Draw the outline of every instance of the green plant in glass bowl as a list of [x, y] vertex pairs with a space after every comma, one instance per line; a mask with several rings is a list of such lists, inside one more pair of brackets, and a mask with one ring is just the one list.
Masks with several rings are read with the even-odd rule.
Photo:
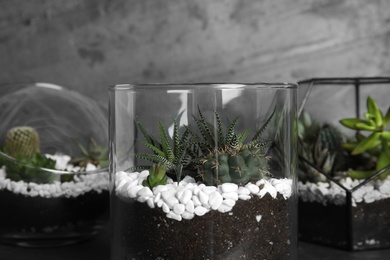
[[[0, 222], [8, 225], [0, 225], [0, 242], [28, 247], [44, 247], [66, 245], [86, 240], [94, 236], [107, 219], [108, 205], [108, 174], [107, 163], [108, 155], [105, 147], [107, 118], [95, 102], [77, 93], [52, 84], [36, 83], [22, 85], [16, 88], [5, 96], [0, 96], [0, 119], [2, 123], [0, 130], [0, 207], [4, 209], [0, 215]], [[88, 143], [89, 139], [97, 142]]]

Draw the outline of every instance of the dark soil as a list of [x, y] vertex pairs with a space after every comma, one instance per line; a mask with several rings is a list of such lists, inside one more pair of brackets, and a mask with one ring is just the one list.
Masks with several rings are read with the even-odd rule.
[[65, 233], [69, 236], [76, 236], [79, 231], [87, 232], [91, 229], [95, 229], [98, 220], [107, 213], [109, 206], [109, 195], [107, 190], [101, 193], [93, 191], [74, 197], [67, 198], [63, 197], [53, 198], [46, 198], [38, 196], [34, 197], [17, 194], [7, 190], [0, 190], [0, 206], [1, 210], [0, 219], [0, 236], [3, 242], [9, 238], [21, 238], [36, 237], [40, 235], [57, 239], [57, 235], [62, 237]]
[[348, 208], [346, 204], [338, 206], [331, 204], [324, 205], [316, 202], [304, 202], [299, 199], [299, 238], [306, 241], [343, 249], [348, 250], [361, 250], [385, 248], [390, 248], [390, 198], [369, 203], [358, 203], [356, 207]]
[[[295, 209], [291, 199], [286, 201], [280, 194], [275, 200], [268, 194], [261, 199], [257, 195], [246, 201], [238, 200], [231, 212], [223, 213], [213, 210], [200, 217], [196, 216], [190, 220], [177, 221], [167, 218], [164, 212], [159, 208], [152, 209], [144, 203], [135, 202], [128, 204], [121, 201], [115, 197], [112, 202], [115, 216], [119, 216], [112, 219], [114, 231], [112, 254], [114, 259], [201, 259], [294, 259], [297, 248], [297, 242], [295, 226]], [[255, 218], [259, 215], [263, 216], [259, 222]]]

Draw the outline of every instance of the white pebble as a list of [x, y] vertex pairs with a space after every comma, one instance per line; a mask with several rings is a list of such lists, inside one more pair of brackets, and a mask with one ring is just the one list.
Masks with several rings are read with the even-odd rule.
[[194, 211], [194, 213], [198, 216], [202, 216], [207, 213], [208, 210], [204, 207], [202, 206], [197, 206]]
[[192, 198], [192, 200], [194, 204], [195, 208], [197, 206], [203, 205], [202, 204], [197, 196], [194, 195]]
[[142, 185], [138, 185], [136, 186], [132, 186], [127, 190], [128, 194], [129, 197], [132, 198], [136, 198], [138, 191], [142, 189], [143, 187]]
[[187, 212], [188, 211], [190, 213], [194, 213], [194, 208], [195, 210], [194, 203], [192, 200], [189, 200], [186, 204], [185, 208]]
[[164, 213], [166, 213], [170, 212], [170, 210], [169, 206], [165, 203], [163, 201], [162, 205], [162, 209]]
[[221, 204], [222, 204], [223, 198], [221, 194], [219, 192], [215, 191], [211, 193], [210, 192], [209, 199], [209, 203], [212, 209], [214, 210], [218, 209]]
[[142, 189], [138, 191], [137, 196], [153, 197], [151, 196], [153, 196], [153, 192], [151, 191], [149, 187], [143, 187]]
[[257, 222], [261, 222], [260, 221], [262, 217], [262, 215], [257, 215], [256, 218]]
[[226, 206], [233, 207], [236, 203], [236, 201], [231, 199], [225, 199], [224, 201], [223, 199], [223, 204], [228, 205]]
[[204, 192], [202, 190], [200, 191], [199, 191], [198, 195], [199, 199], [203, 206], [204, 206], [208, 205], [209, 197], [209, 195], [208, 195]]
[[194, 218], [195, 214], [193, 213], [192, 213], [185, 211], [185, 213], [184, 211], [182, 215], [181, 215], [183, 219], [185, 219], [189, 220], [193, 218]]
[[217, 189], [217, 187], [213, 186], [205, 186], [202, 190], [203, 192], [209, 195], [211, 193], [216, 191]]
[[154, 198], [153, 200], [155, 204], [156, 203], [161, 199], [161, 193], [157, 193]]
[[250, 195], [246, 195], [242, 194], [243, 195], [239, 195], [239, 199], [242, 200], [247, 200], [251, 199], [251, 196]]
[[219, 208], [218, 209], [219, 212], [224, 213], [228, 212], [232, 210], [232, 207], [226, 204], [221, 204]]
[[182, 220], [182, 216], [177, 214], [172, 211], [171, 211], [169, 212], [168, 212], [166, 216], [169, 218], [174, 219], [178, 221], [181, 221]]
[[155, 208], [155, 204], [153, 200], [153, 198], [148, 198], [146, 201], [148, 206], [151, 208]]
[[234, 183], [224, 183], [220, 186], [223, 193], [225, 193], [234, 192], [238, 190], [238, 185]]
[[239, 187], [238, 192], [239, 195], [249, 195], [251, 193], [250, 190], [244, 187]]
[[238, 193], [236, 192], [226, 192], [228, 193], [224, 193], [222, 194], [223, 198], [227, 199], [231, 199], [237, 201], [238, 199]]
[[253, 194], [257, 194], [260, 190], [259, 186], [256, 185], [251, 183], [248, 183], [246, 186], [247, 189]]
[[192, 193], [191, 190], [187, 190], [183, 191], [183, 192], [180, 197], [179, 200], [182, 204], [186, 204], [190, 201], [192, 197]]
[[[160, 209], [164, 203], [165, 202], [161, 199], [157, 201], [156, 204]], [[168, 208], [169, 210], [169, 207]]]
[[173, 212], [179, 215], [183, 213], [185, 210], [185, 205], [181, 204], [176, 204], [173, 208]]

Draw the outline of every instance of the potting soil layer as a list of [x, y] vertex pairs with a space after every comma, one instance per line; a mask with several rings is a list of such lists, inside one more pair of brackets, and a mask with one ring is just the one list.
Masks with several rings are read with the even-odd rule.
[[348, 250], [362, 250], [386, 248], [390, 248], [390, 199], [384, 199], [380, 200], [376, 200], [370, 203], [362, 202], [348, 208], [347, 204], [337, 205], [329, 203], [325, 204], [317, 202], [311, 202], [299, 200], [299, 238], [305, 241], [312, 242]]
[[38, 238], [43, 239], [47, 238], [56, 239], [63, 237], [77, 236], [77, 233], [92, 233], [97, 231], [101, 224], [102, 218], [108, 210], [109, 200], [109, 196], [108, 191], [97, 192], [95, 191], [90, 191], [75, 197], [53, 197], [49, 198], [38, 196], [33, 197], [20, 194], [16, 194], [8, 190], [0, 190], [0, 208], [3, 209], [0, 215], [0, 230], [1, 240], [4, 242], [15, 240], [25, 240]]
[[114, 195], [111, 201], [114, 218], [112, 220], [114, 232], [112, 254], [114, 259], [279, 259], [293, 259], [296, 251], [295, 223], [293, 223], [295, 209], [291, 199], [285, 199], [280, 193], [274, 198], [267, 194], [262, 198], [255, 196], [248, 200], [239, 200], [230, 212], [221, 212], [213, 210], [204, 215], [189, 220], [185, 219], [181, 221], [167, 218], [165, 213], [159, 208], [151, 208], [146, 204], [134, 200], [126, 203]]

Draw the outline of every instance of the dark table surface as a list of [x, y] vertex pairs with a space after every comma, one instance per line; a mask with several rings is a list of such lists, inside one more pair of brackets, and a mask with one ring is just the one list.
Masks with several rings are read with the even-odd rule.
[[[91, 240], [77, 244], [63, 247], [38, 249], [34, 248], [24, 248], [0, 244], [0, 260], [84, 260], [109, 260], [110, 256], [110, 237], [109, 226], [107, 225], [98, 235]], [[383, 260], [390, 259], [390, 249], [370, 251], [352, 252], [345, 251], [332, 248], [304, 242], [299, 242], [299, 259], [303, 260]]]

